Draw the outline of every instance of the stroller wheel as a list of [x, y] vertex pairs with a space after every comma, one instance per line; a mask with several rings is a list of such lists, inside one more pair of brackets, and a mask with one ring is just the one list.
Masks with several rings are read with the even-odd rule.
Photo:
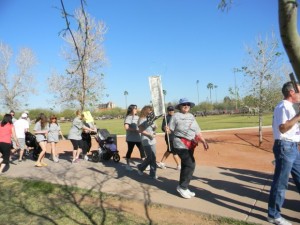
[[114, 153], [113, 158], [114, 163], [115, 162], [119, 162], [120, 160], [120, 155], [118, 153]]
[[93, 162], [99, 162], [100, 161], [99, 154], [97, 151], [94, 151], [92, 154], [91, 158]]

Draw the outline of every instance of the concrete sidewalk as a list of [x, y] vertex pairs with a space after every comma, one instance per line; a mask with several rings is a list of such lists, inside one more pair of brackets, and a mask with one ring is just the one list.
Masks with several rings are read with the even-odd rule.
[[[205, 166], [197, 166], [191, 184], [190, 189], [196, 193], [196, 197], [189, 199], [184, 199], [180, 197], [176, 190], [179, 176], [179, 171], [175, 170], [175, 166], [163, 170], [158, 168], [158, 180], [150, 179], [146, 173], [142, 176], [138, 174], [135, 167], [138, 163], [133, 167], [133, 171], [126, 171], [123, 158], [118, 164], [111, 160], [97, 163], [85, 161], [81, 161], [77, 164], [71, 164], [69, 160], [65, 159], [61, 159], [59, 163], [55, 163], [46, 159], [45, 162], [48, 163], [48, 167], [38, 168], [34, 167], [34, 161], [30, 160], [12, 165], [4, 176], [11, 177], [20, 177], [28, 179], [38, 179], [48, 181], [54, 183], [65, 184], [85, 188], [99, 190], [106, 193], [116, 194], [127, 198], [153, 202], [210, 214], [228, 217], [260, 224], [267, 224], [266, 219], [267, 200], [271, 181], [271, 175], [267, 173], [247, 170], [211, 167]], [[282, 215], [294, 224], [300, 224], [300, 197], [294, 184], [290, 183], [289, 190], [287, 193]]]

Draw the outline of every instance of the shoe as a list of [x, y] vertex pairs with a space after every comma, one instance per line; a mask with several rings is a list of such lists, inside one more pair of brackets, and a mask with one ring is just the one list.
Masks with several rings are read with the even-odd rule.
[[191, 197], [195, 197], [195, 192], [193, 192], [188, 189], [187, 188], [188, 193]]
[[45, 167], [48, 166], [46, 163], [42, 162], [40, 164]]
[[36, 163], [35, 166], [36, 167], [42, 167], [44, 166], [40, 163]]
[[181, 170], [181, 166], [180, 165], [176, 167], [176, 170]]
[[19, 159], [18, 162], [22, 162], [22, 159]]
[[129, 165], [127, 165], [125, 166], [126, 170], [131, 171], [133, 170], [131, 166]]
[[86, 155], [85, 154], [84, 159], [85, 161], [89, 161], [89, 157]]
[[186, 190], [183, 189], [179, 186], [178, 185], [176, 189], [177, 191], [183, 198], [190, 199], [192, 197], [189, 193], [188, 189]]
[[71, 163], [79, 163], [79, 159], [75, 159], [71, 161], [73, 162]]
[[165, 163], [159, 162], [157, 165], [158, 167], [162, 169], [166, 169]]
[[139, 175], [143, 175], [143, 173], [137, 166], [137, 171]]
[[148, 165], [145, 170], [148, 171], [150, 171], [150, 165]]
[[154, 176], [150, 176], [151, 179], [158, 180], [159, 177], [156, 175]]
[[271, 223], [279, 225], [292, 225], [292, 223], [291, 223], [282, 217], [280, 217], [276, 219], [269, 217], [267, 217], [268, 222]]
[[54, 162], [57, 163], [59, 162], [59, 158], [55, 156], [53, 159]]

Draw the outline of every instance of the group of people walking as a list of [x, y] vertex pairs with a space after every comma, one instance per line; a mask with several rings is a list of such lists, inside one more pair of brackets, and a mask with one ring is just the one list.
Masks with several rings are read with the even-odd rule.
[[[164, 169], [166, 168], [164, 161], [171, 153], [176, 163], [176, 167], [180, 172], [179, 181], [176, 190], [182, 197], [188, 199], [195, 196], [195, 192], [189, 191], [189, 184], [192, 178], [195, 168], [194, 149], [201, 142], [205, 151], [210, 149], [193, 114], [190, 113], [190, 109], [196, 104], [183, 97], [174, 108], [173, 106], [167, 106], [167, 115], [164, 117], [161, 128], [165, 133], [165, 138], [167, 149], [160, 162], [156, 162], [156, 121], [149, 119], [149, 115], [153, 114], [153, 107], [149, 105], [144, 106], [138, 116], [137, 105], [129, 105], [124, 122], [124, 127], [126, 131], [127, 152], [125, 157], [126, 159], [126, 170], [133, 171], [131, 157], [135, 145], [139, 150], [142, 162], [136, 166], [138, 174], [143, 175], [145, 170], [149, 167], [149, 176], [153, 179], [158, 179], [157, 172], [157, 167]], [[299, 126], [300, 116], [300, 112], [296, 112], [294, 103], [300, 103], [299, 85], [295, 86], [292, 82], [286, 82], [282, 88], [282, 92], [284, 99], [275, 107], [272, 126], [274, 139], [273, 151], [275, 158], [275, 169], [268, 202], [268, 215], [267, 219], [271, 223], [282, 225], [290, 225], [291, 223], [284, 219], [281, 215], [281, 210], [285, 197], [285, 192], [288, 186], [290, 173], [300, 194], [300, 156], [298, 145], [300, 142], [300, 130]], [[20, 149], [18, 161], [22, 161], [25, 148], [25, 133], [29, 131], [28, 112], [22, 113], [19, 120], [14, 120], [14, 112], [12, 111], [4, 116], [0, 126], [0, 152], [2, 156], [0, 159], [0, 174], [2, 174], [5, 166], [9, 164], [12, 142], [15, 149]], [[36, 120], [33, 130], [41, 150], [35, 165], [37, 167], [43, 167], [48, 165], [43, 161], [47, 148], [47, 143], [51, 144], [51, 157], [54, 162], [58, 162], [58, 157], [56, 153], [56, 144], [59, 139], [59, 134], [64, 139], [55, 115], [51, 116], [49, 122], [45, 114], [41, 113]], [[77, 163], [82, 150], [85, 157], [91, 145], [86, 145], [82, 139], [83, 134], [97, 131], [95, 127], [84, 122], [84, 114], [78, 109], [67, 139], [71, 141], [73, 148], [73, 152], [72, 163]]]

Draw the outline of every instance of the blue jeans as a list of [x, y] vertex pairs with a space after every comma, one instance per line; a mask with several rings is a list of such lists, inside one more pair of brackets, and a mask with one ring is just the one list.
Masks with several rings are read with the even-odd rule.
[[275, 140], [273, 148], [273, 152], [275, 157], [275, 170], [271, 187], [268, 206], [268, 216], [276, 219], [280, 217], [281, 208], [284, 202], [285, 196], [285, 192], [288, 187], [289, 177], [290, 173], [300, 194], [300, 154], [298, 149], [298, 145], [296, 142], [292, 142], [279, 140]]
[[149, 145], [147, 146], [143, 146], [144, 149], [146, 153], [146, 157], [142, 163], [138, 165], [138, 169], [141, 171], [143, 171], [148, 167], [146, 166], [150, 165], [150, 176], [154, 178], [155, 178], [156, 174], [156, 145]]

